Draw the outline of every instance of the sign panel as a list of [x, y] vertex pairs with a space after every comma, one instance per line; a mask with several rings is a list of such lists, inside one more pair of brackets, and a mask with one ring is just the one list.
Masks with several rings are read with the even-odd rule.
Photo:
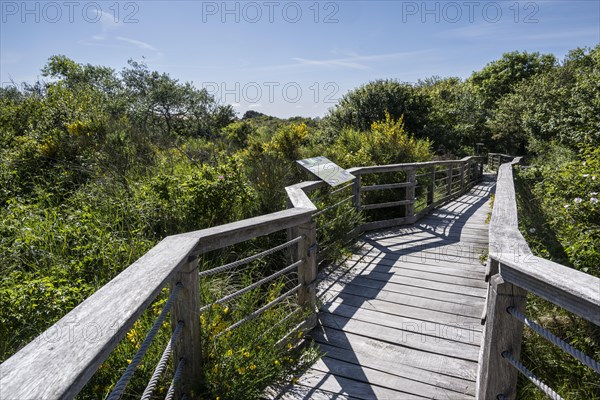
[[321, 156], [297, 161], [301, 166], [324, 181], [331, 186], [334, 187], [346, 182], [353, 180], [355, 177], [351, 174], [334, 163], [325, 157]]

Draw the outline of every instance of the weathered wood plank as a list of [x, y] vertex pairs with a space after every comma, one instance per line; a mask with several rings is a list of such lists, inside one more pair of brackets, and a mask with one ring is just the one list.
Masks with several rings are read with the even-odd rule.
[[[433, 310], [446, 313], [453, 315], [462, 316], [479, 319], [483, 308], [483, 304], [471, 303], [465, 304], [449, 302], [442, 300], [422, 298], [409, 294], [400, 293], [376, 289], [358, 285], [352, 282], [344, 284], [336, 282], [324, 282], [322, 286], [324, 291], [338, 292], [342, 291], [346, 294], [356, 296], [361, 296], [369, 300], [376, 299], [400, 305], [405, 305], [414, 308], [416, 314], [422, 310]], [[322, 293], [319, 298], [326, 301], [327, 297]]]
[[[327, 359], [335, 359], [383, 371], [388, 371], [393, 375], [399, 376], [408, 380], [404, 386], [407, 390], [411, 390], [413, 394], [424, 395], [430, 398], [446, 398], [444, 394], [449, 391], [451, 398], [463, 399], [469, 396], [474, 396], [475, 388], [475, 384], [473, 381], [442, 374], [434, 374], [424, 369], [405, 364], [400, 364], [394, 359], [388, 355], [384, 355], [374, 354], [366, 349], [365, 350], [359, 341], [353, 352], [349, 352], [345, 349], [327, 344], [323, 343], [319, 344], [319, 349], [326, 354]], [[412, 385], [412, 381], [420, 385], [416, 387]]]
[[430, 309], [401, 304], [397, 302], [387, 301], [381, 298], [374, 298], [346, 291], [341, 287], [329, 287], [327, 291], [322, 294], [323, 307], [327, 310], [330, 304], [336, 305], [340, 304], [368, 310], [430, 322], [436, 322], [447, 325], [462, 326], [468, 326], [476, 331], [483, 331], [479, 317], [473, 316], [466, 316], [453, 312], [441, 311], [435, 308]]
[[195, 256], [210, 251], [226, 247], [275, 232], [283, 230], [308, 222], [316, 209], [313, 205], [313, 208], [294, 208], [257, 217], [247, 219], [214, 227], [178, 235], [176, 236], [194, 239], [197, 241], [197, 245], [191, 255]]
[[395, 398], [401, 399], [408, 398], [442, 398], [460, 400], [470, 396], [460, 393], [449, 390], [445, 390], [423, 382], [416, 375], [413, 379], [404, 377], [393, 370], [383, 372], [377, 369], [367, 367], [366, 365], [360, 365], [335, 358], [327, 356], [317, 362], [311, 369], [335, 375], [336, 377], [342, 377], [365, 383], [371, 386], [383, 387], [396, 391]]
[[[430, 320], [418, 316], [414, 317], [410, 317], [405, 315], [400, 315], [388, 308], [386, 313], [380, 309], [376, 310], [368, 307], [356, 307], [345, 303], [346, 298], [343, 294], [333, 301], [329, 301], [322, 306], [321, 311], [355, 320], [366, 322], [375, 325], [383, 326], [395, 329], [413, 329], [416, 325], [423, 330], [418, 332], [431, 333], [435, 339], [438, 334], [449, 341], [478, 345], [481, 341], [481, 326], [480, 321], [476, 321], [470, 320], [466, 322], [458, 323], [456, 321]], [[427, 328], [435, 326], [435, 331], [428, 332]]]
[[332, 328], [327, 330], [314, 330], [310, 336], [318, 343], [337, 347], [350, 353], [350, 358], [353, 353], [370, 354], [375, 358], [394, 363], [399, 370], [402, 366], [408, 366], [430, 372], [434, 378], [438, 375], [466, 380], [475, 384], [477, 367], [477, 363], [473, 361], [463, 360], [404, 346], [400, 344], [391, 343]]
[[476, 362], [478, 359], [480, 343], [475, 342], [475, 331], [464, 333], [467, 335], [472, 334], [471, 340], [467, 339], [470, 343], [460, 342], [453, 340], [459, 333], [438, 324], [416, 323], [406, 323], [402, 329], [392, 328], [363, 321], [349, 318], [334, 314], [323, 313], [318, 316], [321, 323], [324, 327], [337, 329], [386, 342], [446, 356]]

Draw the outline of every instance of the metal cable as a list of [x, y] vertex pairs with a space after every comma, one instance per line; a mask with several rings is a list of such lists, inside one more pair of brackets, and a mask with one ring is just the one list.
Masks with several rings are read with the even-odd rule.
[[199, 312], [201, 313], [205, 311], [212, 306], [216, 304], [220, 304], [225, 303], [232, 300], [249, 291], [262, 285], [263, 284], [275, 279], [280, 276], [286, 273], [291, 271], [301, 265], [304, 261], [304, 258], [295, 262], [287, 267], [244, 288], [239, 290], [216, 301], [212, 303], [206, 305], [200, 308]]
[[227, 332], [236, 328], [240, 326], [244, 323], [249, 321], [259, 316], [266, 311], [281, 301], [285, 298], [297, 292], [302, 286], [300, 283], [299, 285], [284, 293], [278, 297], [252, 313], [235, 323], [231, 325], [218, 334], [216, 337], [218, 337]]
[[300, 236], [282, 244], [243, 259], [208, 270], [199, 272], [199, 277], [205, 277], [232, 269], [241, 265], [249, 263], [255, 260], [271, 254], [286, 248], [304, 239], [304, 236]]
[[183, 285], [179, 281], [175, 286], [157, 319], [146, 336], [143, 342], [130, 363], [110, 394], [107, 400], [115, 400], [119, 399], [125, 389], [137, 367], [144, 356], [170, 310], [172, 306], [172, 304]]
[[346, 216], [355, 210], [351, 209], [339, 215], [333, 219], [324, 223], [320, 226], [316, 228], [317, 233], [318, 232], [323, 229], [330, 226], [335, 222], [341, 218]]
[[353, 199], [354, 197], [355, 196], [350, 196], [336, 203], [321, 210], [316, 212], [313, 214], [313, 218], [326, 212], [342, 204], [343, 203]]
[[289, 313], [282, 319], [273, 325], [268, 328], [255, 338], [252, 342], [252, 344], [256, 343], [257, 341], [261, 339], [267, 334], [277, 327], [281, 325], [297, 314], [302, 311], [302, 308], [296, 308], [295, 310]]
[[582, 363], [600, 374], [600, 364], [595, 360], [555, 335], [545, 328], [530, 320], [523, 314], [518, 311], [513, 307], [510, 307], [506, 310], [512, 315], [541, 336], [564, 351], [577, 359]]
[[161, 376], [165, 369], [167, 365], [172, 349], [173, 345], [177, 340], [184, 324], [184, 321], [179, 321], [173, 333], [171, 338], [164, 351], [149, 381], [149, 382], [142, 395], [141, 400], [149, 400], [158, 382], [159, 377]]
[[175, 371], [174, 376], [167, 393], [165, 400], [172, 400], [174, 396], [175, 388], [181, 377], [183, 367], [185, 363], [185, 359], [181, 358], [178, 363]]
[[562, 397], [549, 387], [522, 364], [517, 360], [513, 356], [510, 351], [504, 351], [501, 355], [514, 367], [532, 382], [536, 386], [544, 393], [550, 398], [554, 400], [564, 400]]
[[353, 186], [354, 182], [351, 183], [340, 188], [334, 190], [329, 193], [329, 196], [333, 195], [348, 188]]

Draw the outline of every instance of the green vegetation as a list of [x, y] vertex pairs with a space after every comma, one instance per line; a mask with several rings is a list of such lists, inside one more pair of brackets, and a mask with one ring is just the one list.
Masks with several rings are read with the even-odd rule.
[[[571, 158], [564, 161], [564, 150], [559, 148], [560, 154], [553, 158], [563, 163], [550, 163], [543, 160], [534, 161], [533, 166], [517, 173], [517, 183], [521, 230], [525, 236], [534, 254], [596, 276], [600, 276], [600, 209], [598, 203], [598, 193], [600, 189], [600, 149], [584, 149], [577, 153], [569, 153]], [[574, 399], [600, 399], [600, 390], [596, 373], [526, 328], [522, 356], [527, 364], [534, 367], [533, 371], [565, 398]], [[535, 296], [528, 296], [527, 314], [558, 336], [566, 339], [573, 345], [596, 360], [600, 358], [600, 328]], [[530, 382], [523, 380], [520, 385], [523, 398], [544, 398]]]
[[[542, 256], [595, 275], [600, 275], [600, 211], [598, 201], [600, 174], [600, 45], [593, 49], [575, 49], [560, 63], [551, 55], [511, 52], [466, 79], [432, 77], [411, 85], [392, 80], [372, 81], [347, 94], [322, 121], [299, 117], [284, 120], [250, 111], [238, 119], [230, 106], [219, 105], [207, 92], [149, 69], [143, 63], [133, 62], [119, 72], [105, 67], [79, 64], [63, 56], [52, 57], [41, 71], [46, 81], [0, 90], [0, 255], [2, 262], [0, 290], [0, 361], [7, 358], [154, 246], [163, 237], [284, 209], [286, 205], [284, 186], [310, 178], [296, 167], [294, 160], [323, 154], [343, 167], [422, 161], [475, 154], [475, 143], [484, 142], [486, 151], [530, 155], [532, 167], [518, 174], [523, 229], [533, 250]], [[232, 303], [208, 309], [202, 316], [206, 372], [198, 391], [208, 398], [256, 398], [266, 385], [288, 379], [316, 355], [314, 348], [295, 348], [296, 340], [277, 344], [277, 339], [302, 319], [301, 312], [278, 326], [277, 322], [294, 310], [295, 304], [284, 303], [232, 332], [225, 332], [226, 326], [289, 289], [291, 283], [282, 278], [271, 286], [250, 291]], [[599, 388], [591, 373], [526, 331], [524, 347], [525, 362], [569, 399], [600, 398]], [[155, 301], [80, 395], [83, 399], [105, 396], [128, 363], [166, 299], [166, 291]], [[530, 316], [598, 359], [599, 329], [532, 298], [528, 305]], [[237, 272], [203, 281], [202, 300], [206, 304], [288, 264], [284, 253], [256, 262]], [[359, 214], [348, 203], [318, 217], [320, 245], [329, 245], [328, 257], [335, 258], [345, 254], [341, 239], [356, 222], [373, 216]], [[204, 270], [255, 253], [287, 240], [279, 233], [206, 255], [201, 264]], [[139, 395], [162, 350], [153, 347], [130, 385], [127, 395]], [[323, 208], [349, 196], [344, 190], [327, 199], [324, 192], [314, 191], [314, 201]], [[405, 177], [400, 175], [364, 176], [366, 185], [392, 182]], [[541, 396], [523, 381], [520, 386], [521, 398]], [[158, 342], [166, 342], [170, 326], [163, 327]], [[368, 196], [398, 196], [392, 189], [386, 193], [369, 192]], [[382, 197], [368, 197], [365, 202], [387, 201]], [[166, 382], [159, 382], [159, 390], [165, 391]]]

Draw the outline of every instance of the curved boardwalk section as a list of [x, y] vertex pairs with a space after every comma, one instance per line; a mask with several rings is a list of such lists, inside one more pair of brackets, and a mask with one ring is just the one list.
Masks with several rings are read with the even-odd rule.
[[321, 273], [319, 288], [320, 301], [319, 324], [311, 334], [324, 355], [295, 385], [286, 387], [272, 397], [280, 399], [346, 399], [457, 399], [474, 398], [478, 356], [482, 334], [481, 317], [484, 307], [487, 285], [484, 281], [485, 268], [480, 261], [488, 245], [488, 226], [485, 222], [490, 209], [488, 203], [494, 183], [490, 176], [467, 194], [435, 210], [415, 224], [366, 234], [358, 242], [354, 254], [341, 264], [330, 267]]

